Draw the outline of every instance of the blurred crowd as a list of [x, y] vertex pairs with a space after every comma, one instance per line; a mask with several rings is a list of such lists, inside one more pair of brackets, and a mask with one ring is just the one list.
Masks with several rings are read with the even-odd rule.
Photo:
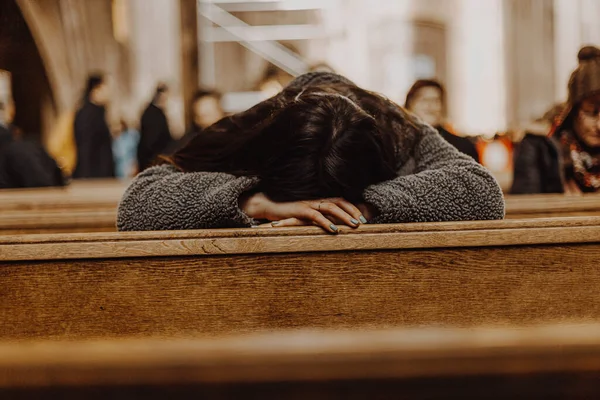
[[[27, 138], [12, 124], [15, 111], [13, 102], [9, 99], [0, 102], [0, 188], [65, 185], [66, 178], [130, 178], [152, 165], [159, 155], [169, 155], [187, 143], [206, 128], [226, 115], [222, 105], [222, 95], [218, 91], [204, 88], [198, 89], [189, 106], [191, 122], [182, 138], [175, 139], [170, 132], [167, 108], [169, 93], [169, 86], [159, 82], [138, 121], [127, 121], [121, 117], [116, 124], [109, 123], [106, 111], [111, 99], [110, 85], [103, 74], [95, 74], [89, 77], [77, 111], [72, 119], [62, 126], [73, 136], [76, 152], [76, 162], [71, 174], [65, 174], [38, 141]], [[514, 173], [511, 186], [506, 190], [513, 194], [536, 193], [563, 193], [574, 194], [600, 191], [600, 49], [588, 46], [581, 49], [578, 55], [579, 65], [567, 83], [569, 96], [565, 102], [557, 105], [526, 127], [518, 141], [513, 137], [497, 137], [494, 143], [507, 151]], [[435, 128], [445, 140], [478, 162], [494, 165], [494, 157], [488, 142], [476, 138], [460, 137], [446, 117], [446, 90], [440, 82], [433, 80], [417, 80], [407, 93], [404, 107]], [[267, 96], [275, 95], [292, 78], [273, 67], [268, 69], [256, 88]], [[332, 71], [329, 66], [322, 64], [313, 67], [317, 71]]]

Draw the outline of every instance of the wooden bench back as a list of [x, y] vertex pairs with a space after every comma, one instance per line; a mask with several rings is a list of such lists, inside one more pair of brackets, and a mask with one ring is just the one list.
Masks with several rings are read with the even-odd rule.
[[[116, 232], [116, 211], [118, 203], [127, 184], [120, 182], [105, 182], [95, 186], [90, 182], [78, 182], [65, 189], [44, 189], [5, 191], [0, 192], [0, 235], [84, 232]], [[600, 195], [588, 195], [575, 197], [559, 195], [526, 195], [524, 196], [506, 196], [506, 218], [514, 219], [579, 216], [600, 216]]]
[[115, 210], [128, 184], [124, 181], [112, 180], [91, 180], [89, 181], [75, 181], [65, 188], [45, 188], [0, 190], [0, 212], [11, 211], [18, 211], [25, 212], [29, 211], [64, 210], [68, 211], [79, 210], [93, 210], [106, 209]]
[[531, 218], [566, 217], [571, 216], [600, 216], [600, 194], [591, 194], [579, 196], [569, 196], [553, 194], [551, 195], [510, 195], [505, 197], [506, 205], [506, 214], [507, 218], [520, 219]]
[[16, 344], [0, 344], [0, 394], [11, 395], [51, 394], [61, 398], [82, 398], [101, 394], [109, 398], [222, 398], [413, 398], [417, 399], [444, 398], [478, 399], [483, 398], [569, 398], [597, 398], [600, 394], [600, 325], [580, 325], [576, 326], [547, 326], [512, 329], [402, 329], [356, 332], [285, 332], [185, 341], [159, 341], [151, 340], [84, 342], [49, 342]]
[[322, 234], [318, 228], [262, 229], [171, 232], [46, 235], [29, 235], [0, 238], [0, 318], [0, 339], [42, 338], [193, 337], [297, 327], [322, 327], [349, 328], [435, 325], [466, 326], [600, 320], [600, 292], [596, 290], [600, 280], [600, 217], [479, 222], [365, 226], [356, 231], [346, 229], [338, 236]]

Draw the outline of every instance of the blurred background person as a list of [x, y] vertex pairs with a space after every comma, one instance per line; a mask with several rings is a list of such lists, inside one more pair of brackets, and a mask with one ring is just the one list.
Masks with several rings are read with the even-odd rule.
[[568, 100], [564, 112], [557, 119], [548, 137], [536, 138], [531, 135], [526, 136], [521, 143], [516, 155], [514, 180], [511, 192], [515, 194], [530, 193], [564, 193], [571, 194], [596, 192], [600, 191], [600, 49], [588, 45], [578, 52], [579, 65], [570, 78], [568, 85]]
[[[514, 194], [537, 193], [562, 193], [563, 189], [562, 173], [559, 154], [560, 150], [558, 142], [554, 139], [547, 137], [554, 123], [565, 110], [567, 104], [556, 104], [541, 117], [526, 126], [524, 137], [516, 147], [514, 155], [514, 175], [510, 193]], [[532, 167], [532, 162], [536, 162], [540, 165]]]
[[112, 148], [112, 139], [109, 127], [106, 120], [106, 106], [109, 100], [109, 90], [105, 77], [101, 73], [89, 76], [87, 83], [82, 104], [75, 116], [74, 127], [74, 133], [77, 150], [77, 163], [72, 178], [109, 178], [115, 176]]
[[441, 83], [434, 80], [428, 80], [422, 79], [415, 82], [407, 93], [405, 104], [405, 108], [412, 112], [424, 121], [438, 130], [442, 137], [460, 151], [472, 157], [475, 161], [480, 162], [479, 154], [474, 143], [467, 138], [460, 137], [450, 132], [449, 127], [444, 122], [446, 106], [445, 101], [445, 90]]
[[169, 91], [168, 86], [164, 84], [159, 84], [156, 89], [152, 100], [148, 105], [142, 115], [140, 126], [140, 139], [137, 150], [138, 166], [140, 172], [151, 166], [157, 156], [167, 150], [169, 146], [172, 146], [172, 139], [166, 114], [166, 109]]
[[128, 126], [125, 120], [121, 119], [113, 140], [113, 146], [112, 146], [115, 165], [115, 169], [116, 177], [122, 179], [130, 178], [136, 175], [137, 171], [137, 151], [140, 135], [138, 131]]
[[63, 186], [65, 182], [60, 169], [56, 163], [48, 154], [37, 140], [23, 138], [19, 129], [12, 125], [16, 111], [13, 100], [10, 99], [0, 102], [0, 189], [58, 186]]
[[276, 66], [272, 64], [268, 64], [264, 71], [262, 76], [256, 86], [257, 90], [263, 93], [265, 98], [271, 97], [277, 94], [292, 80], [291, 76]]
[[192, 117], [191, 126], [182, 138], [178, 141], [173, 150], [181, 148], [191, 141], [197, 135], [203, 130], [226, 116], [222, 106], [222, 94], [216, 90], [200, 89], [195, 93], [191, 103], [190, 110]]

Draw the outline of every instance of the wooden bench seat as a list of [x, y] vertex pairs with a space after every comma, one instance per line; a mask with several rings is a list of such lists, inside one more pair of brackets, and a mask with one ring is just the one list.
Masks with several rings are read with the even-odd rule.
[[70, 210], [63, 210], [59, 209], [36, 211], [4, 211], [0, 213], [0, 235], [31, 234], [65, 233], [88, 232], [116, 232], [116, 209], [101, 209], [95, 210], [78, 209]]
[[[94, 232], [116, 232], [116, 208], [124, 188], [110, 190], [102, 195], [74, 193], [69, 192], [56, 194], [38, 199], [28, 198], [19, 204], [26, 209], [17, 209], [17, 200], [10, 202], [11, 206], [7, 210], [0, 212], [0, 235], [45, 233]], [[600, 195], [591, 195], [572, 197], [557, 195], [530, 195], [525, 196], [506, 196], [506, 218], [511, 219], [518, 219], [581, 216], [600, 216]], [[2, 209], [3, 196], [0, 192], [0, 209]]]
[[598, 398], [600, 394], [600, 325], [579, 325], [575, 326], [543, 326], [513, 329], [402, 329], [356, 332], [285, 332], [196, 340], [174, 341], [139, 340], [88, 342], [49, 342], [16, 344], [0, 344], [0, 397], [11, 398], [22, 396], [42, 396], [65, 399], [84, 398], [150, 399], [167, 398], [201, 398], [205, 399], [242, 398], [362, 399], [366, 398], [455, 399], [561, 399]]
[[36, 338], [192, 337], [288, 328], [329, 327], [355, 329], [429, 325], [476, 326], [483, 324], [518, 325], [533, 323], [600, 320], [600, 217], [367, 226], [355, 231], [346, 229], [338, 236], [324, 234], [317, 228], [245, 229], [169, 232], [72, 234], [7, 236], [0, 238], [0, 339], [22, 340]]
[[[116, 228], [116, 220], [117, 206], [128, 183], [115, 180], [75, 181], [66, 188], [19, 189], [0, 191], [0, 235], [39, 233], [101, 232], [114, 232]], [[540, 218], [578, 216], [600, 216], [600, 194], [578, 196], [554, 195], [532, 195], [506, 196], [506, 217], [510, 219]]]
[[63, 188], [45, 188], [0, 190], [0, 212], [9, 211], [22, 211], [65, 210], [89, 210], [108, 209], [115, 210], [129, 182], [116, 180], [85, 180], [83, 181], [76, 181]]
[[506, 217], [514, 219], [533, 218], [563, 217], [574, 216], [600, 216], [600, 194], [588, 194], [580, 196], [569, 196], [557, 194], [547, 194], [545, 195], [509, 195], [505, 197], [506, 205]]

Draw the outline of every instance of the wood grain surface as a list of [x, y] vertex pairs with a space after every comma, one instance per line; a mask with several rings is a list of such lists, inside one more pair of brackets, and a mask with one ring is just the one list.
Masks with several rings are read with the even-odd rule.
[[115, 210], [129, 182], [114, 180], [91, 180], [89, 181], [75, 181], [68, 186], [61, 188], [12, 189], [8, 190], [0, 190], [0, 211], [27, 211], [54, 210], [59, 209], [67, 211], [74, 210], [91, 210], [106, 209]]
[[116, 232], [116, 209], [104, 209], [92, 210], [78, 209], [66, 211], [59, 209], [54, 210], [32, 211], [4, 211], [0, 213], [0, 235], [57, 233], [86, 232]]
[[[115, 230], [116, 211], [118, 203], [127, 185], [127, 182], [104, 180], [75, 182], [66, 188], [21, 189], [0, 191], [0, 227], [0, 234], [8, 235], [17, 234], [75, 232], [107, 232]], [[538, 195], [506, 196], [506, 218], [513, 219], [588, 216], [600, 216], [600, 195], [567, 196], [556, 195]], [[53, 214], [61, 213], [61, 218], [53, 218]], [[2, 215], [9, 212], [7, 216]]]
[[547, 326], [512, 329], [401, 329], [355, 332], [325, 331], [280, 332], [199, 340], [172, 341], [138, 340], [87, 342], [37, 342], [18, 344], [0, 344], [0, 395], [73, 398], [163, 398], [167, 395], [207, 398], [375, 398], [459, 398], [463, 399], [500, 398], [510, 399], [519, 398], [596, 398], [600, 393], [600, 325], [580, 325], [576, 326]]
[[[189, 382], [237, 382], [426, 377], [438, 376], [504, 374], [527, 374], [539, 372], [571, 372], [600, 371], [600, 324], [547, 325], [513, 328], [475, 328], [471, 329], [437, 328], [370, 330], [356, 332], [325, 330], [284, 331], [189, 340], [159, 341], [155, 340], [71, 341], [43, 341], [15, 344], [0, 343], [0, 387], [15, 385], [41, 385], [146, 384], [158, 382], [180, 383]], [[175, 371], [180, 368], [189, 368], [194, 374], [180, 374]], [[157, 371], [174, 373], [161, 376], [152, 376]], [[43, 373], [51, 369], [64, 371], [59, 374]]]
[[600, 247], [599, 243], [576, 243], [567, 245], [502, 246], [320, 252], [299, 252], [280, 254], [217, 255], [209, 257], [134, 257], [118, 259], [22, 261], [0, 263], [0, 339], [19, 340], [38, 338], [191, 337], [287, 328], [328, 327], [353, 329], [432, 325], [455, 326], [503, 325], [600, 320], [600, 270], [598, 266]]
[[506, 217], [511, 219], [528, 218], [540, 218], [567, 216], [579, 216], [592, 215], [596, 216], [600, 215], [600, 194], [589, 194], [578, 196], [568, 196], [556, 194], [548, 194], [544, 195], [513, 195], [505, 196], [506, 208]]
[[[101, 180], [97, 182], [77, 182], [64, 189], [50, 188], [0, 191], [0, 235], [10, 235], [89, 232], [114, 232], [116, 228], [116, 211], [118, 203], [126, 187], [126, 182]], [[560, 217], [573, 217], [600, 216], [600, 195], [571, 196], [555, 195], [530, 195], [526, 196], [506, 196], [506, 218], [511, 219], [526, 219]]]
[[242, 229], [176, 232], [52, 235], [33, 235], [0, 237], [0, 260], [7, 261], [112, 258], [239, 254], [368, 250], [393, 250], [400, 249], [505, 246], [548, 244], [595, 243], [600, 240], [600, 217], [578, 218], [574, 217], [561, 219], [518, 220], [448, 223], [380, 225], [364, 226], [355, 230], [346, 227], [339, 235], [324, 234], [319, 228]]

